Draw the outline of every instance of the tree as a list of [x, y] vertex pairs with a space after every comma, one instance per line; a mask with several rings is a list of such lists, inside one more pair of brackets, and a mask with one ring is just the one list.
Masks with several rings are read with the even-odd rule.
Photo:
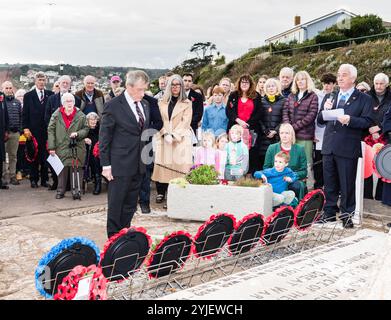
[[[210, 56], [213, 56], [213, 51], [216, 51], [216, 45], [210, 42], [204, 42], [206, 43], [199, 42], [199, 43], [192, 44], [194, 45], [190, 48], [190, 52], [195, 53], [196, 53], [197, 57], [200, 59], [204, 60], [208, 51]], [[202, 55], [202, 56], [200, 55], [201, 53]]]
[[[344, 30], [345, 35], [349, 38], [353, 38], [374, 35], [384, 33], [388, 30], [383, 26], [383, 22], [381, 18], [376, 15], [370, 14], [372, 15], [367, 15], [354, 17], [351, 21], [350, 28]], [[361, 42], [365, 42], [364, 38]]]

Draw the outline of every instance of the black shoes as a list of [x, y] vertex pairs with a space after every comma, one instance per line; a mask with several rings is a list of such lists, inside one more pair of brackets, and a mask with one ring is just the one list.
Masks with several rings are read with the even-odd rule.
[[64, 194], [58, 193], [57, 193], [55, 198], [57, 199], [61, 199], [64, 198]]
[[15, 185], [20, 185], [20, 183], [17, 179], [16, 181], [16, 178], [11, 178], [10, 180], [10, 184]]
[[354, 228], [354, 226], [353, 222], [351, 218], [345, 218], [340, 220], [342, 220], [343, 227], [346, 229], [350, 229]]
[[151, 213], [151, 210], [149, 205], [147, 204], [140, 204], [141, 211], [143, 214], [147, 214]]
[[94, 188], [93, 195], [99, 195], [101, 192], [102, 178], [100, 174], [99, 174], [95, 176], [95, 179], [94, 184], [95, 182]]
[[0, 188], [2, 190], [8, 190], [9, 188], [10, 187], [6, 185], [2, 185], [1, 183]]
[[38, 188], [38, 186], [37, 182], [33, 181], [31, 181], [31, 188]]
[[47, 182], [41, 182], [41, 186], [47, 188], [49, 188], [50, 187]]

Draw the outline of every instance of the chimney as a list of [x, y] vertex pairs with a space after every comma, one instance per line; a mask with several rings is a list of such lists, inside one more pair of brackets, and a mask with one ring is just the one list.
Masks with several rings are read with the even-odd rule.
[[294, 25], [296, 26], [301, 24], [301, 16], [297, 16], [297, 14], [294, 18]]

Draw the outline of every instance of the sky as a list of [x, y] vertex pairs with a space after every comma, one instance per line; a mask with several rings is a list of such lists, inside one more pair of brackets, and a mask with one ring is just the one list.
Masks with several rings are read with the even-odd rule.
[[300, 1], [272, 0], [215, 0], [205, 1], [171, 0], [159, 1], [145, 0], [141, 1], [109, 0], [12, 0], [0, 0], [0, 63], [26, 63], [55, 64], [64, 63], [76, 65], [111, 66], [150, 68], [172, 68], [194, 55], [189, 52], [193, 43], [210, 41], [216, 45], [218, 51], [225, 56], [227, 61], [237, 58], [247, 52], [249, 48], [264, 45], [263, 40], [294, 27], [294, 15], [300, 15], [303, 23], [343, 8], [357, 14], [378, 14], [383, 20], [391, 21], [391, 7], [388, 0], [370, 1], [338, 0], [316, 1], [304, 0]]

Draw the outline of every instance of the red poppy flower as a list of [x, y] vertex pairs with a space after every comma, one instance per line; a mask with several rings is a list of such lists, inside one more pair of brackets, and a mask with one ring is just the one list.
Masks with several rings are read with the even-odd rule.
[[294, 102], [294, 107], [298, 107], [299, 105], [299, 103], [298, 102]]
[[194, 102], [195, 100], [195, 98], [193, 97], [191, 97], [191, 101]]
[[4, 96], [2, 95], [0, 95], [0, 102], [3, 102], [4, 100]]

